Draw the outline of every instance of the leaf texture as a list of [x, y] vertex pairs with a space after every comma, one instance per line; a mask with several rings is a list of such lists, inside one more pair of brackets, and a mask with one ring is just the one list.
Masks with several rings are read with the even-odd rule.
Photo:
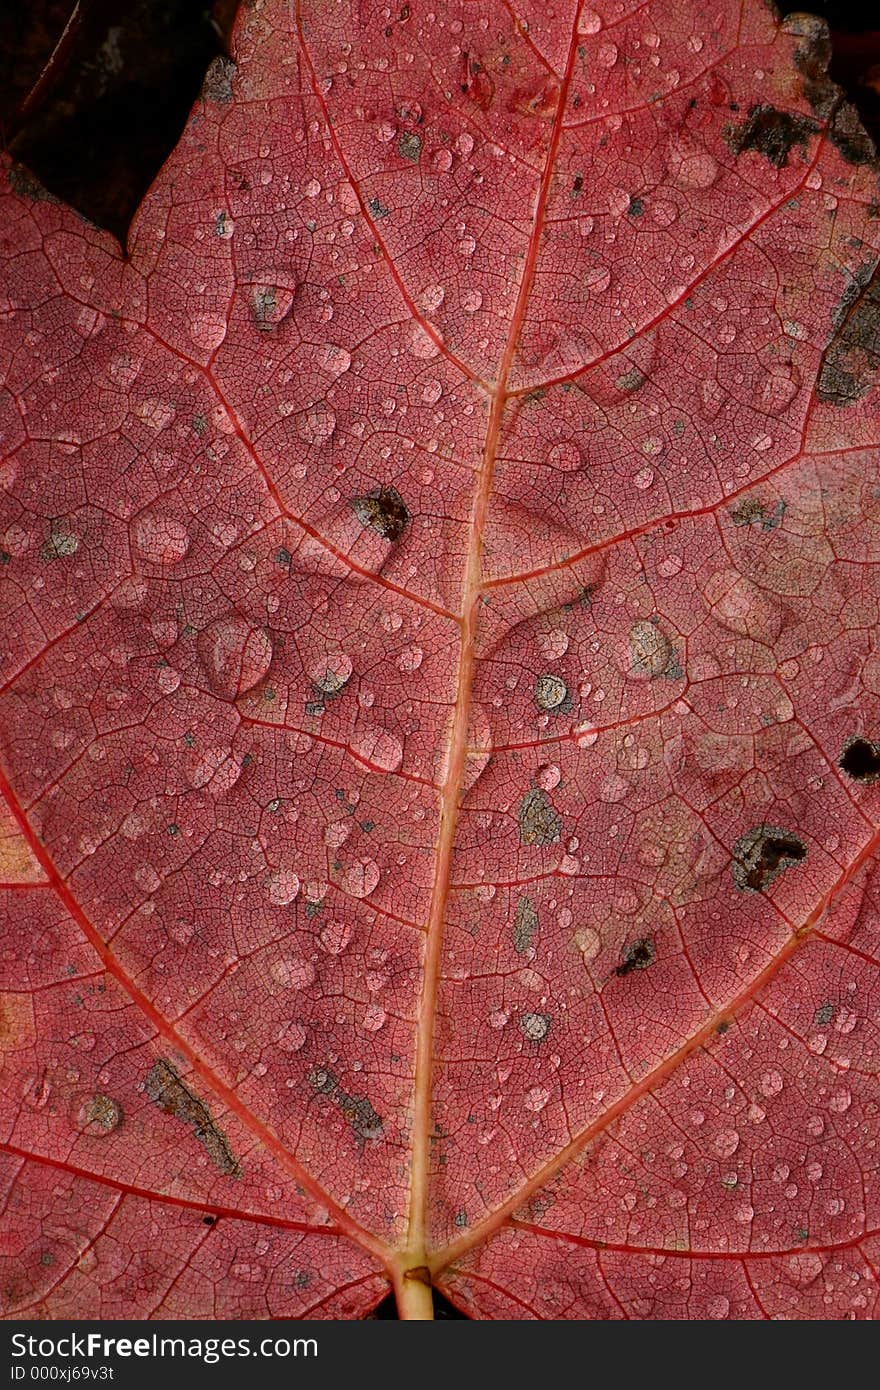
[[877, 656], [880, 324], [878, 187], [869, 141], [828, 77], [825, 27], [757, 3], [408, 3], [252, 0], [122, 250], [9, 166], [2, 203], [2, 505], [3, 983], [0, 998], [0, 1178], [10, 1239], [0, 1263], [0, 1304], [8, 1317], [363, 1317], [394, 1285], [403, 1317], [429, 1317], [431, 1280], [469, 1315], [485, 1318], [872, 1318], [877, 1310], [880, 669]]

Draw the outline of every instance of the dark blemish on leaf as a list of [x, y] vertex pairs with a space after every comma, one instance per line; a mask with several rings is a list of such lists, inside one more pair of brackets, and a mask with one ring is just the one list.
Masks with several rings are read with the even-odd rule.
[[572, 193], [575, 195], [579, 194], [582, 190], [583, 186], [583, 177], [580, 175], [576, 175], [573, 180], [572, 187]]
[[635, 971], [641, 971], [651, 966], [655, 958], [655, 948], [650, 938], [641, 938], [633, 942], [625, 944], [622, 951], [622, 962], [615, 970], [616, 975], [624, 977]]
[[617, 377], [615, 381], [615, 386], [620, 390], [629, 393], [639, 389], [644, 385], [646, 378], [644, 374], [636, 367], [631, 367], [628, 371]]
[[731, 868], [735, 886], [742, 892], [762, 892], [783, 872], [807, 858], [807, 847], [798, 836], [778, 826], [760, 824], [739, 838], [733, 847]]
[[880, 779], [880, 745], [863, 737], [853, 735], [845, 741], [838, 765], [853, 780], [863, 783], [875, 782]]
[[717, 1024], [715, 1028], [716, 1033], [723, 1036], [729, 1030], [731, 1025], [729, 1020], [725, 1019], [721, 1019]]
[[818, 123], [810, 118], [792, 115], [777, 110], [769, 105], [761, 104], [751, 108], [743, 125], [726, 127], [725, 137], [729, 146], [737, 156], [749, 150], [763, 155], [776, 168], [787, 167], [790, 152], [796, 144], [805, 154], [809, 139], [820, 131]]
[[824, 118], [829, 112], [838, 96], [838, 88], [828, 77], [827, 71], [832, 51], [828, 25], [822, 18], [809, 14], [796, 13], [783, 17], [781, 29], [801, 40], [794, 52], [795, 65], [804, 78], [803, 85], [804, 95], [816, 113]]
[[216, 1222], [216, 1217], [209, 1215], [204, 1215], [201, 1222], [207, 1226], [213, 1226]]
[[79, 539], [71, 530], [68, 522], [63, 519], [56, 519], [51, 524], [49, 538], [41, 549], [41, 556], [45, 561], [50, 562], [73, 555], [79, 549]]
[[880, 373], [880, 276], [873, 274], [862, 289], [864, 270], [847, 290], [834, 316], [836, 330], [824, 354], [817, 384], [817, 395], [820, 400], [842, 408], [862, 398], [876, 382]]
[[204, 100], [226, 105], [232, 98], [232, 80], [236, 71], [236, 64], [228, 58], [219, 55], [211, 63], [207, 70], [202, 90]]
[[229, 220], [228, 214], [224, 211], [221, 211], [216, 217], [214, 230], [217, 237], [226, 238]]
[[525, 1012], [520, 1019], [520, 1028], [525, 1038], [531, 1042], [540, 1043], [545, 1040], [550, 1030], [552, 1019], [550, 1015], [536, 1012]]
[[855, 107], [847, 102], [843, 102], [835, 112], [828, 130], [829, 139], [845, 161], [855, 166], [872, 163], [876, 156], [876, 149], [870, 136], [863, 126]]
[[454, 1222], [456, 1228], [463, 1229], [467, 1227], [468, 1221], [466, 1210], [462, 1208], [455, 1213]]
[[389, 209], [382, 204], [378, 198], [369, 199], [368, 208], [375, 219], [380, 220], [389, 215]]
[[560, 841], [562, 825], [561, 818], [550, 802], [546, 793], [538, 788], [531, 788], [523, 797], [519, 805], [517, 816], [521, 842], [525, 845], [546, 846]]
[[336, 1104], [358, 1138], [364, 1140], [377, 1140], [383, 1137], [383, 1123], [367, 1098], [360, 1096], [352, 1096], [342, 1088], [333, 1072], [323, 1068], [316, 1068], [311, 1070], [307, 1078], [310, 1085], [316, 1093], [327, 1096]]
[[824, 1002], [817, 1010], [815, 1016], [815, 1022], [817, 1026], [825, 1026], [831, 1022], [833, 1018], [835, 1010], [835, 1005], [831, 1002]]
[[627, 211], [627, 215], [631, 217], [637, 218], [642, 216], [644, 211], [644, 203], [642, 198], [636, 195], [631, 195], [630, 202]]
[[410, 515], [401, 496], [393, 486], [383, 486], [371, 494], [353, 499], [352, 506], [356, 515], [363, 525], [370, 527], [385, 539], [395, 543], [401, 537], [410, 519]]
[[163, 1111], [191, 1127], [216, 1168], [225, 1176], [240, 1177], [240, 1165], [233, 1155], [226, 1137], [212, 1119], [206, 1106], [189, 1088], [181, 1078], [176, 1068], [168, 1060], [160, 1059], [155, 1062], [146, 1079], [145, 1090], [149, 1099]]
[[513, 927], [513, 944], [517, 953], [524, 954], [529, 948], [538, 927], [538, 915], [533, 901], [528, 896], [520, 896], [516, 906]]
[[276, 553], [276, 563], [283, 567], [288, 568], [290, 567], [292, 560], [291, 552], [285, 547], [281, 547]]
[[111, 1133], [120, 1127], [123, 1121], [123, 1109], [117, 1101], [103, 1093], [96, 1093], [85, 1102], [80, 1113], [80, 1127], [93, 1134], [104, 1135]]
[[767, 505], [756, 497], [747, 497], [736, 503], [729, 513], [734, 525], [739, 527], [755, 525], [765, 532], [773, 531], [779, 527], [785, 513], [787, 504], [783, 499], [778, 499], [773, 510], [769, 511]]
[[402, 131], [399, 136], [397, 144], [398, 152], [403, 159], [415, 164], [419, 163], [422, 147], [422, 141], [418, 134], [408, 131]]
[[541, 710], [558, 713], [570, 711], [572, 707], [571, 697], [565, 682], [559, 676], [547, 673], [538, 677], [535, 684], [534, 694], [535, 702]]
[[192, 423], [192, 427], [197, 436], [201, 437], [205, 434], [207, 427], [207, 417], [202, 414], [198, 414], [193, 417]]

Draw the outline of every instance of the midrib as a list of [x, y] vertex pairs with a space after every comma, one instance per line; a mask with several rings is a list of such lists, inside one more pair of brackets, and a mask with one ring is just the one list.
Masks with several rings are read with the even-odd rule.
[[494, 388], [490, 391], [491, 410], [473, 505], [463, 579], [457, 697], [450, 736], [448, 764], [440, 796], [440, 822], [435, 873], [428, 922], [422, 988], [417, 1024], [410, 1191], [407, 1244], [394, 1263], [394, 1280], [400, 1318], [431, 1320], [433, 1313], [428, 1263], [428, 1213], [432, 1119], [432, 1089], [436, 1007], [445, 914], [464, 774], [468, 756], [468, 737], [474, 669], [477, 616], [482, 590], [482, 550], [503, 417], [508, 398], [507, 384], [534, 280], [540, 240], [578, 42], [579, 5], [548, 147], [544, 170], [536, 197], [532, 227], [517, 296]]

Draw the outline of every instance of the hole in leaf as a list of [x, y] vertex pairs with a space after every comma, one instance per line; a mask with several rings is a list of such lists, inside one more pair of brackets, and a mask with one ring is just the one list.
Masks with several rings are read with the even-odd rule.
[[852, 737], [845, 742], [839, 762], [839, 766], [848, 776], [857, 781], [865, 783], [876, 781], [880, 776], [880, 745], [861, 737]]

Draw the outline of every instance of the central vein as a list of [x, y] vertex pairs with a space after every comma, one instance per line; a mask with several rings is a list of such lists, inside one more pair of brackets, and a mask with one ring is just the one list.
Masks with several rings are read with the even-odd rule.
[[435, 1019], [446, 905], [467, 757], [478, 616], [482, 587], [482, 557], [484, 537], [504, 413], [508, 397], [507, 385], [535, 274], [539, 245], [565, 110], [566, 97], [577, 50], [577, 17], [565, 72], [560, 90], [541, 181], [536, 195], [532, 227], [508, 334], [491, 397], [491, 408], [480, 470], [475, 490], [463, 579], [457, 695], [450, 737], [448, 760], [440, 797], [440, 818], [435, 877], [432, 892], [416, 1038], [415, 1082], [409, 1216], [407, 1245], [399, 1260], [395, 1283], [400, 1317], [429, 1320], [433, 1315], [427, 1250], [432, 1122], [432, 1082]]

